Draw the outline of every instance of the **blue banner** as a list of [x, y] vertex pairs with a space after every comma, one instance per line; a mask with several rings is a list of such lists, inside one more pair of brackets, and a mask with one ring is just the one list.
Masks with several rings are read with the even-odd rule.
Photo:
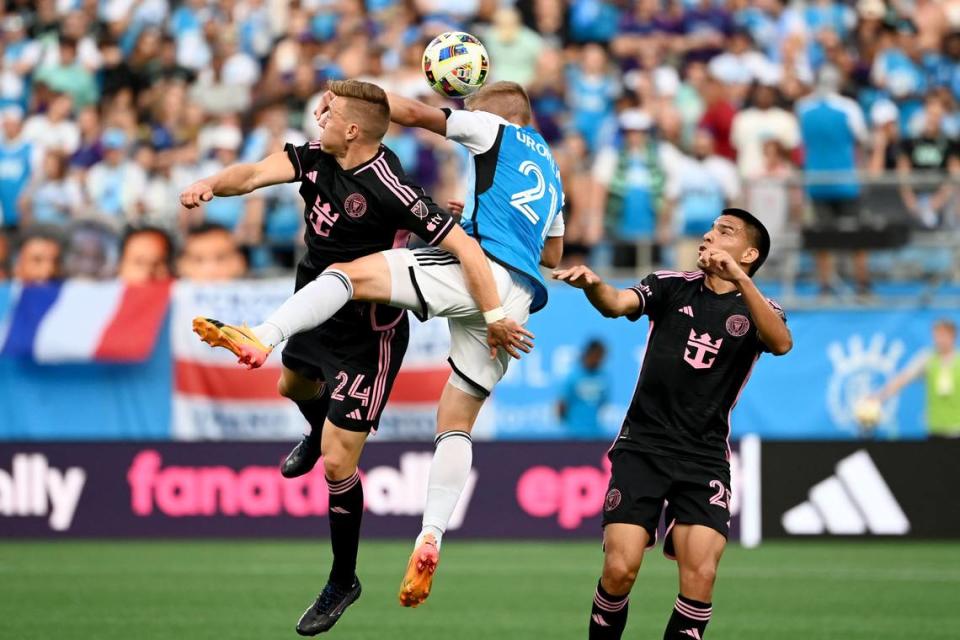
[[[853, 407], [862, 396], [879, 388], [931, 342], [931, 323], [942, 316], [959, 320], [957, 310], [920, 309], [889, 311], [824, 311], [787, 313], [795, 344], [793, 351], [784, 357], [762, 356], [733, 415], [733, 437], [754, 433], [768, 439], [850, 439], [863, 437], [853, 417]], [[479, 439], [613, 439], [631, 398], [647, 338], [647, 320], [603, 319], [579, 291], [553, 285], [547, 308], [531, 317], [529, 327], [536, 335], [536, 349], [519, 361], [514, 361], [482, 413], [475, 432]], [[0, 440], [171, 439], [174, 433], [174, 356], [169, 315], [162, 326], [152, 354], [145, 362], [125, 364], [102, 363], [42, 364], [28, 358], [0, 357]], [[925, 435], [925, 394], [922, 380], [886, 403], [881, 422], [869, 436], [882, 439], [921, 438]], [[606, 346], [606, 357], [598, 373], [589, 375], [577, 369], [585, 343], [595, 338]], [[401, 401], [391, 403], [392, 412], [416, 412], [425, 433], [403, 432], [402, 437], [427, 436], [432, 408]], [[0, 287], [0, 337], [4, 332], [4, 316], [9, 317], [10, 288]], [[564, 399], [570, 418], [566, 423], [558, 416], [558, 403]], [[422, 363], [411, 354], [412, 369], [407, 375], [420, 375]], [[446, 323], [438, 322], [428, 329], [442, 333], [445, 341]], [[390, 422], [380, 431], [383, 438], [390, 438]]]

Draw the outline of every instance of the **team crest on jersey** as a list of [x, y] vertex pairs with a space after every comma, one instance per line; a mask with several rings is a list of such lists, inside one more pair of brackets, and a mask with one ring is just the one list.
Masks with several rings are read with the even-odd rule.
[[610, 489], [605, 498], [604, 505], [604, 511], [611, 511], [615, 509], [620, 505], [622, 498], [621, 492], [615, 488]]
[[365, 197], [358, 193], [352, 193], [344, 200], [344, 209], [348, 216], [355, 219], [363, 216], [367, 209], [367, 205]]
[[737, 314], [729, 317], [726, 321], [726, 329], [729, 334], [734, 337], [740, 337], [746, 334], [750, 328], [750, 321], [746, 316]]
[[417, 200], [411, 207], [411, 211], [415, 216], [421, 220], [425, 219], [429, 215], [429, 210], [426, 204], [421, 200]]

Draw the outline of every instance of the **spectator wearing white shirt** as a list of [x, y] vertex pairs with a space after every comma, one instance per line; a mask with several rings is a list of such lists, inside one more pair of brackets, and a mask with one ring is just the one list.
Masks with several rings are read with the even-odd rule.
[[665, 192], [665, 204], [658, 233], [659, 244], [666, 246], [677, 236], [675, 262], [676, 267], [682, 270], [691, 270], [696, 268], [698, 248], [704, 234], [710, 229], [722, 210], [735, 204], [740, 195], [740, 183], [735, 165], [729, 160], [715, 153], [713, 136], [707, 129], [696, 130], [691, 148], [692, 153], [676, 164], [667, 177]]
[[102, 138], [102, 144], [104, 151], [104, 159], [89, 170], [86, 176], [86, 189], [95, 213], [119, 222], [137, 213], [137, 204], [146, 187], [146, 177], [141, 167], [128, 158], [128, 140], [126, 134], [120, 129], [112, 128], [105, 131]]
[[76, 123], [71, 119], [72, 100], [68, 94], [54, 94], [47, 106], [46, 112], [29, 117], [25, 122], [23, 135], [25, 139], [38, 145], [44, 152], [54, 151], [67, 155], [71, 155], [78, 149], [80, 142], [80, 130]]
[[778, 97], [777, 88], [758, 83], [753, 88], [750, 107], [737, 113], [733, 120], [731, 132], [731, 144], [737, 149], [737, 164], [742, 177], [751, 178], [764, 171], [765, 165], [763, 146], [767, 140], [776, 140], [785, 150], [792, 151], [799, 146], [801, 139], [797, 117], [792, 113], [777, 106]]

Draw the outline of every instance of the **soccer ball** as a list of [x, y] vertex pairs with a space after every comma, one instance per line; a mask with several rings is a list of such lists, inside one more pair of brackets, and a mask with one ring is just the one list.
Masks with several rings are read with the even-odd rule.
[[856, 402], [853, 408], [854, 416], [858, 424], [863, 428], [871, 428], [877, 426], [881, 420], [883, 411], [882, 403], [875, 399], [870, 397], [864, 397]]
[[425, 49], [422, 61], [422, 69], [428, 83], [434, 91], [445, 97], [454, 98], [463, 98], [477, 91], [483, 84], [489, 72], [489, 57], [483, 44], [474, 36], [464, 32], [445, 32], [433, 39]]

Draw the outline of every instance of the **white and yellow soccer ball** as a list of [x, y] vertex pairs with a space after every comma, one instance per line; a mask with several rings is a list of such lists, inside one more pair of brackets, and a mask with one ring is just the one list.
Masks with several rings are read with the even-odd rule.
[[861, 427], [865, 429], [871, 429], [879, 424], [883, 417], [883, 406], [881, 402], [873, 397], [868, 396], [859, 399], [854, 405], [853, 410], [854, 418]]
[[489, 72], [489, 57], [483, 44], [473, 35], [463, 32], [445, 32], [434, 38], [424, 50], [422, 68], [425, 78], [433, 90], [443, 96], [451, 98], [463, 98], [477, 91], [484, 84]]

